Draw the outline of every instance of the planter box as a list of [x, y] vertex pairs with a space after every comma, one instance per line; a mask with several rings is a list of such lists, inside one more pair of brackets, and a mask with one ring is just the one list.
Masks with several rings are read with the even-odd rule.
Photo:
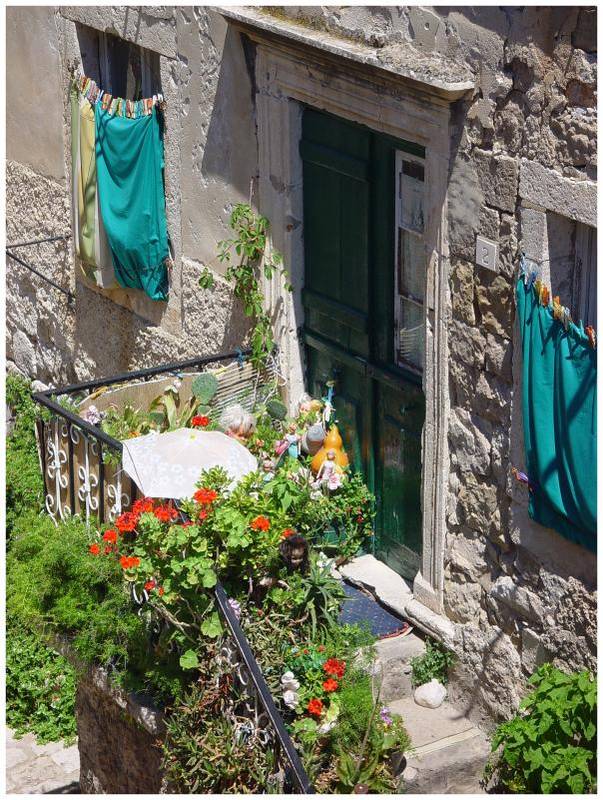
[[238, 403], [250, 409], [275, 375], [275, 370], [270, 368], [261, 374], [238, 352], [211, 356], [130, 373], [97, 381], [68, 386], [34, 394], [34, 399], [52, 413], [49, 420], [38, 420], [36, 429], [41, 467], [44, 479], [46, 509], [56, 522], [78, 514], [87, 521], [95, 515], [101, 523], [110, 522], [130, 508], [137, 495], [137, 486], [123, 470], [121, 462], [121, 443], [58, 404], [55, 397], [67, 396], [76, 401], [81, 414], [92, 404], [101, 412], [113, 407], [122, 410], [128, 404], [147, 412], [153, 400], [162, 394], [177, 378], [182, 382], [179, 391], [181, 405], [192, 397], [192, 381], [203, 372], [212, 372], [218, 380], [218, 390], [212, 402], [212, 409], [219, 414], [230, 403]]

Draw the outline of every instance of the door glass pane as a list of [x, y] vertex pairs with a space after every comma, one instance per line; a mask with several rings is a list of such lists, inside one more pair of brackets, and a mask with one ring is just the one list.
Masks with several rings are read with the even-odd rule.
[[397, 194], [396, 201], [396, 247], [395, 350], [398, 365], [420, 373], [423, 369], [425, 346], [424, 305], [426, 276], [423, 233], [424, 225], [423, 203], [424, 195], [424, 166], [420, 159], [410, 158], [399, 150], [396, 155]]

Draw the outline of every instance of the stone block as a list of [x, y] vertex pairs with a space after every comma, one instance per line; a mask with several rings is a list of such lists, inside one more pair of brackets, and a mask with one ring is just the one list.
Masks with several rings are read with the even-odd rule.
[[537, 635], [534, 631], [528, 628], [524, 628], [521, 633], [521, 643], [522, 641], [521, 655], [522, 665], [527, 674], [530, 675], [542, 664], [547, 660], [547, 652], [542, 643], [541, 637]]
[[469, 366], [479, 369], [483, 368], [486, 343], [485, 337], [479, 329], [465, 324], [454, 319], [449, 328], [449, 335], [448, 342], [450, 354], [454, 360], [458, 360]]
[[521, 198], [559, 214], [591, 226], [596, 227], [597, 223], [597, 185], [595, 181], [573, 179], [564, 177], [559, 171], [547, 168], [536, 162], [523, 159], [521, 161], [519, 191]]
[[511, 383], [512, 379], [512, 357], [513, 349], [511, 339], [500, 337], [488, 332], [487, 336], [485, 352], [485, 366], [488, 371]]
[[471, 326], [475, 324], [474, 297], [474, 269], [473, 265], [464, 261], [456, 261], [451, 269], [451, 287], [452, 309], [454, 317]]
[[487, 204], [503, 211], [514, 212], [517, 196], [518, 176], [519, 172], [517, 160], [508, 156], [500, 155], [492, 155], [490, 152], [475, 148], [473, 152], [473, 157], [484, 198]]
[[544, 610], [542, 602], [538, 595], [533, 592], [526, 587], [517, 584], [515, 580], [510, 576], [502, 576], [496, 580], [491, 589], [490, 593], [490, 597], [499, 602], [510, 607], [522, 618], [533, 622], [541, 626], [544, 620]]
[[511, 338], [512, 334], [513, 308], [513, 294], [511, 282], [500, 274], [494, 276], [488, 275], [482, 270], [476, 285], [476, 299], [482, 318], [482, 324], [485, 329], [502, 337]]
[[459, 492], [459, 507], [462, 512], [465, 524], [470, 528], [476, 531], [487, 534], [498, 531], [500, 524], [500, 516], [498, 504], [497, 487], [484, 481], [480, 483], [472, 473], [466, 473], [463, 477], [463, 484]]
[[457, 466], [461, 471], [470, 471], [480, 475], [487, 475], [490, 471], [490, 453], [491, 447], [488, 435], [491, 431], [491, 425], [472, 416], [469, 411], [461, 408], [453, 408], [450, 415], [449, 430], [449, 439], [452, 466]]

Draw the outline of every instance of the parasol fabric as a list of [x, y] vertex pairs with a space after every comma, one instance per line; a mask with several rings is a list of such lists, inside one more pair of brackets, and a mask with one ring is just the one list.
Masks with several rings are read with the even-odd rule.
[[161, 434], [154, 433], [123, 441], [123, 468], [136, 484], [144, 496], [156, 498], [185, 499], [193, 496], [202, 471], [217, 466], [222, 466], [231, 477], [231, 487], [247, 474], [256, 470], [258, 466], [256, 458], [237, 440], [217, 431], [200, 431], [187, 428], [183, 428]]

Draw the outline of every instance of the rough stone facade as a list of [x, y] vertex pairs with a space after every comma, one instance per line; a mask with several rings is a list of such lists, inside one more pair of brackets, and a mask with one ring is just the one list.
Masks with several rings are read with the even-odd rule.
[[[515, 322], [514, 284], [520, 250], [543, 264], [543, 275], [560, 294], [569, 285], [571, 264], [553, 258], [575, 246], [576, 224], [596, 226], [596, 10], [585, 7], [463, 7], [288, 7], [269, 9], [272, 20], [296, 21], [307, 34], [331, 33], [350, 46], [368, 45], [389, 61], [401, 52], [418, 63], [464, 64], [475, 77], [475, 89], [452, 104], [447, 201], [449, 271], [448, 346], [448, 498], [444, 542], [443, 613], [455, 626], [456, 666], [450, 699], [466, 708], [474, 720], [489, 725], [515, 711], [529, 674], [546, 659], [568, 669], [595, 666], [596, 557], [529, 520], [525, 487], [512, 479], [510, 467], [524, 467], [520, 377], [521, 356]], [[33, 90], [24, 64], [34, 41], [51, 43], [41, 55], [60, 118], [47, 126], [44, 108], [34, 106], [30, 147], [24, 145], [18, 113], [8, 117], [7, 238], [8, 242], [65, 232], [70, 228], [67, 92], [67, 62], [77, 58], [76, 21], [129, 38], [161, 54], [162, 88], [168, 99], [166, 159], [169, 223], [176, 247], [172, 300], [161, 314], [140, 300], [134, 314], [123, 302], [75, 280], [76, 302], [71, 309], [57, 293], [15, 264], [8, 263], [8, 364], [48, 382], [78, 379], [236, 346], [245, 334], [245, 323], [223, 281], [209, 294], [196, 286], [201, 264], [220, 270], [215, 260], [216, 242], [225, 236], [229, 203], [248, 199], [259, 169], [253, 46], [212, 9], [158, 7], [150, 9], [90, 8], [9, 9], [9, 110], [12, 96], [27, 97]], [[74, 285], [75, 268], [70, 248], [57, 244], [41, 246], [35, 259], [57, 282]], [[496, 272], [475, 265], [475, 241], [478, 234], [499, 244]]]

